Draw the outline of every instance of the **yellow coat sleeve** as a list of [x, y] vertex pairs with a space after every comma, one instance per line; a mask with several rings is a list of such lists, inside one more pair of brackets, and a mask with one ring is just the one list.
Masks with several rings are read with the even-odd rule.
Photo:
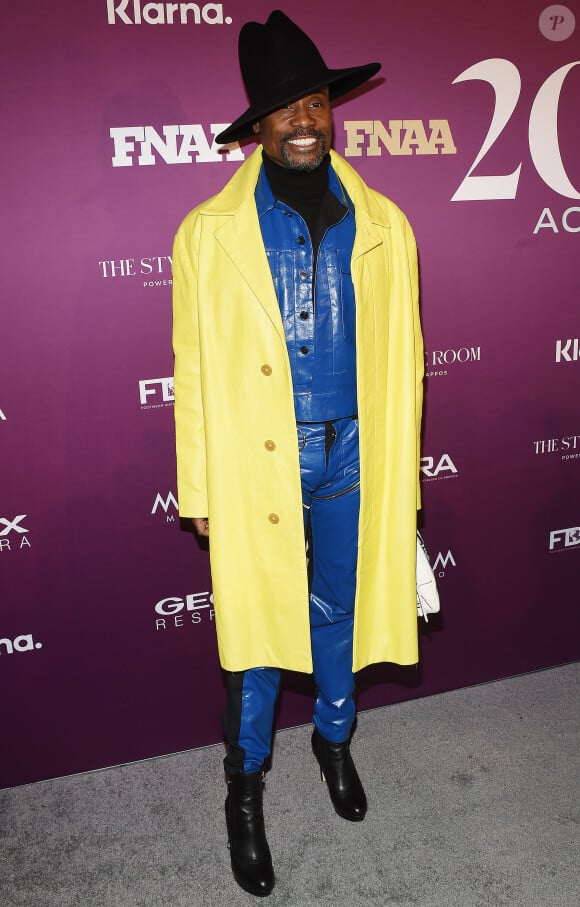
[[173, 345], [175, 358], [174, 379], [177, 468], [177, 490], [180, 516], [189, 517], [205, 517], [208, 513], [206, 473], [206, 449], [201, 376], [201, 357], [198, 315], [198, 278], [196, 252], [201, 218], [194, 216], [193, 230], [190, 226], [191, 215], [180, 228], [175, 239], [173, 251]]
[[424, 349], [420, 318], [418, 257], [416, 243], [413, 232], [408, 222], [405, 220], [405, 238], [409, 263], [410, 279], [412, 298], [414, 329], [415, 357], [415, 400], [416, 430], [417, 510], [421, 509], [420, 463], [421, 449], [421, 431], [423, 396], [423, 386], [425, 362], [424, 357]]

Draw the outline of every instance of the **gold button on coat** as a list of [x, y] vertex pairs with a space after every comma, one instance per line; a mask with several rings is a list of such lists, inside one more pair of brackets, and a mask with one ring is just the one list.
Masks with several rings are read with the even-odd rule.
[[261, 368], [261, 372], [266, 376], [270, 376], [272, 372], [272, 367], [268, 364], [263, 364]]
[[268, 518], [271, 523], [275, 524], [279, 523], [280, 518], [278, 514], [273, 512], [269, 514]]
[[273, 451], [276, 447], [276, 443], [273, 440], [267, 439], [264, 444], [265, 448], [269, 451]]

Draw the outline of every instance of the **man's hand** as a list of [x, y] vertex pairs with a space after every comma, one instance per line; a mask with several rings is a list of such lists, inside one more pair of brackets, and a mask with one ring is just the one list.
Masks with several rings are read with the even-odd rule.
[[192, 518], [193, 525], [195, 530], [198, 535], [205, 537], [209, 537], [209, 522], [207, 517], [203, 518]]

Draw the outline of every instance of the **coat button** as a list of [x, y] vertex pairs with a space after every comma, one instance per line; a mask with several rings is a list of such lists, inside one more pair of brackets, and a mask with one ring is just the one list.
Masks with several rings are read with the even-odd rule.
[[269, 451], [274, 451], [276, 447], [276, 443], [273, 440], [267, 439], [264, 444], [265, 448]]
[[272, 374], [272, 367], [268, 364], [263, 364], [261, 368], [262, 375], [269, 376]]
[[299, 317], [304, 320], [305, 320], [309, 318], [309, 312], [307, 311], [302, 311], [299, 313]]
[[280, 519], [278, 514], [274, 512], [271, 512], [268, 517], [269, 521], [273, 524], [278, 524]]
[[300, 350], [301, 354], [305, 355], [308, 354], [309, 350], [310, 349], [306, 346], [301, 346]]
[[304, 271], [301, 271], [299, 277], [300, 275], [301, 280], [306, 280], [308, 277], [308, 273]]
[[306, 240], [305, 241], [305, 237], [302, 235], [301, 235], [297, 237], [297, 243], [300, 245], [304, 245]]

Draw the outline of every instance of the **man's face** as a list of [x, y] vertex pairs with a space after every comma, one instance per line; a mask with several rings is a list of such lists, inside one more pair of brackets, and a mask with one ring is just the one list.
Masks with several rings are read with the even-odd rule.
[[295, 170], [310, 171], [319, 166], [330, 148], [332, 139], [332, 119], [328, 88], [326, 87], [296, 100], [266, 116], [253, 126], [254, 133], [259, 135], [265, 152], [269, 158], [281, 165]]

